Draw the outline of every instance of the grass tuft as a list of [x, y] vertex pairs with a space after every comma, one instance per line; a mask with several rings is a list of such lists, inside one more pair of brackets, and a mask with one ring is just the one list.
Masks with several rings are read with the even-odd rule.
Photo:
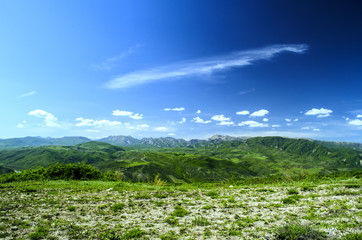
[[189, 211], [188, 211], [180, 206], [176, 205], [178, 206], [175, 206], [175, 210], [171, 213], [171, 216], [182, 217], [189, 214]]
[[296, 224], [290, 224], [292, 225], [288, 225], [278, 228], [276, 234], [276, 240], [294, 240], [298, 239], [309, 240], [318, 240], [327, 239], [326, 234], [322, 232], [318, 231], [314, 229], [309, 226]]

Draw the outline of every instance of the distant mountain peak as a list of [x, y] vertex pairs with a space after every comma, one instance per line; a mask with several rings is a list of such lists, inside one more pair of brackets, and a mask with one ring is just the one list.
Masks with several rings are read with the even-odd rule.
[[229, 141], [240, 140], [250, 138], [248, 137], [235, 137], [227, 135], [215, 135], [211, 137], [206, 140], [210, 140], [208, 141], [213, 140]]

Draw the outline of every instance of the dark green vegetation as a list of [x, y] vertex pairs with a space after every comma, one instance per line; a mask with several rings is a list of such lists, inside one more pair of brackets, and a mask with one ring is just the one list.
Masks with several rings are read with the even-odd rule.
[[0, 174], [4, 174], [13, 172], [14, 171], [10, 169], [2, 166], [0, 166]]
[[304, 225], [292, 224], [291, 225], [287, 225], [282, 227], [278, 229], [276, 239], [279, 240], [293, 240], [297, 239], [312, 240], [318, 240], [327, 239], [325, 233], [316, 230], [309, 226]]
[[361, 164], [362, 152], [350, 149], [331, 149], [311, 141], [303, 139], [294, 139], [278, 137], [260, 137], [244, 139], [231, 139], [223, 140], [219, 137], [203, 142], [197, 142], [192, 146], [176, 148], [157, 148], [135, 149], [117, 146], [102, 142], [88, 142], [72, 146], [44, 146], [32, 148], [9, 149], [0, 151], [0, 166], [7, 169], [20, 170], [42, 167], [47, 167], [59, 163], [65, 164], [74, 163], [83, 163], [91, 165], [103, 172], [117, 172], [125, 180], [149, 182], [157, 180], [177, 183], [192, 182], [226, 181], [233, 182], [266, 177], [285, 180], [306, 178], [311, 175], [322, 175], [335, 173], [342, 174], [347, 171], [357, 171], [362, 169]]
[[34, 169], [30, 169], [18, 172], [18, 173], [13, 172], [8, 174], [0, 175], [0, 182], [28, 181], [37, 181], [60, 180], [102, 180], [115, 181], [120, 180], [116, 173], [108, 172], [104, 173], [92, 166], [83, 163], [81, 164], [69, 163], [71, 164], [61, 164], [57, 163], [46, 168], [45, 167], [41, 167]]

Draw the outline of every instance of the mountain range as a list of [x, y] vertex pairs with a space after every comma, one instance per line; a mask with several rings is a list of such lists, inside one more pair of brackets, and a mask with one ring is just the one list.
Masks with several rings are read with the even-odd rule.
[[[146, 138], [138, 139], [131, 136], [124, 136], [120, 135], [118, 136], [111, 136], [104, 138], [94, 140], [84, 137], [76, 136], [72, 137], [52, 138], [31, 137], [0, 139], [0, 149], [10, 149], [26, 147], [51, 146], [57, 145], [66, 146], [73, 146], [92, 141], [103, 142], [118, 146], [131, 147], [139, 149], [144, 148], [165, 148], [188, 147], [211, 146], [217, 143], [228, 141], [245, 140], [251, 137], [235, 137], [223, 135], [215, 135], [205, 140], [195, 139], [188, 140], [169, 137], [151, 138]], [[328, 141], [324, 141], [309, 139], [305, 139], [317, 143], [329, 148], [342, 148], [358, 150], [362, 150], [362, 144], [359, 143]]]
[[[182, 139], [166, 138], [145, 138], [140, 140], [131, 137], [117, 136], [88, 142], [86, 138], [48, 139], [53, 145], [33, 147], [11, 148], [0, 150], [0, 167], [5, 173], [10, 170], [21, 170], [39, 167], [45, 167], [58, 163], [84, 163], [89, 164], [105, 172], [110, 171], [122, 172], [124, 180], [137, 181], [148, 181], [158, 175], [163, 179], [170, 182], [223, 181], [233, 178], [263, 177], [273, 175], [302, 176], [310, 174], [325, 174], [342, 171], [362, 170], [362, 151], [347, 148], [327, 147], [320, 143], [306, 139], [298, 139], [278, 137], [265, 137], [239, 138], [224, 136], [215, 136], [207, 140], [193, 140], [187, 141]], [[55, 142], [63, 142], [69, 141], [69, 146], [59, 145], [54, 145]], [[79, 144], [73, 145], [76, 141], [84, 142]]]

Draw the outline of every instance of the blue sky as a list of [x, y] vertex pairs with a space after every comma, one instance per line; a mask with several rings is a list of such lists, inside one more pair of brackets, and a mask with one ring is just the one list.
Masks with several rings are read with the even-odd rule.
[[163, 0], [101, 1], [53, 1], [37, 0], [31, 1], [5, 0], [0, 2], [0, 111], [1, 117], [0, 138], [35, 136], [49, 137], [80, 136], [99, 138], [111, 135], [130, 135], [138, 138], [147, 137], [206, 138], [216, 134], [225, 134], [235, 136], [281, 136], [311, 138], [324, 140], [362, 142], [362, 4], [358, 1], [309, 0], [303, 1], [277, 0], [237, 1], [191, 0], [173, 1]]

